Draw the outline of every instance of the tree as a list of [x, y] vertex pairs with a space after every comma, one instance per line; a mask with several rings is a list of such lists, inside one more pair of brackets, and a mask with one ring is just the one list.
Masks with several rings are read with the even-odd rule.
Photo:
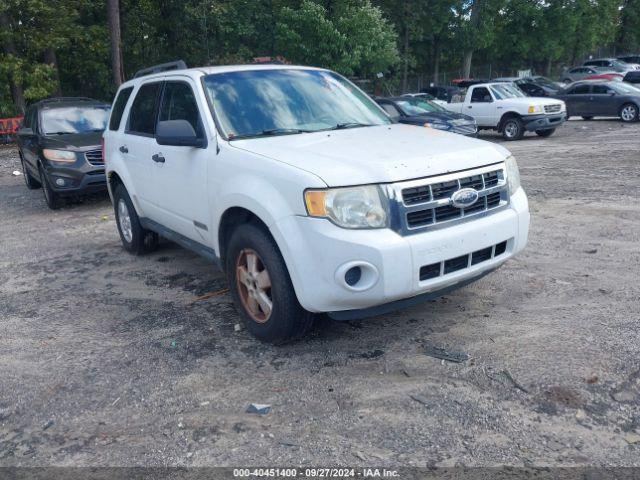
[[13, 39], [11, 22], [6, 11], [0, 11], [0, 31], [2, 34], [0, 37], [5, 55], [3, 59], [3, 68], [10, 87], [11, 94], [14, 105], [19, 114], [23, 114], [25, 109], [25, 101], [23, 87], [17, 71], [16, 65], [18, 61], [17, 50]]
[[636, 53], [640, 48], [640, 0], [624, 0], [622, 4], [621, 13], [621, 20], [620, 29], [617, 38], [617, 46], [620, 51], [625, 52], [632, 52]]
[[466, 78], [470, 77], [471, 66], [473, 53], [478, 47], [479, 28], [481, 23], [481, 18], [483, 6], [485, 0], [472, 0], [469, 9], [470, 13], [469, 15], [470, 19], [466, 29], [468, 38], [464, 54], [462, 65], [462, 76]]
[[349, 76], [368, 76], [388, 70], [398, 59], [395, 33], [392, 27], [382, 16], [381, 11], [366, 0], [337, 5], [330, 12], [321, 5], [309, 0], [303, 0], [299, 8], [283, 7], [278, 14], [276, 23], [274, 53], [279, 54], [296, 63], [320, 66], [333, 69]]
[[124, 80], [124, 74], [123, 69], [120, 20], [120, 15], [119, 0], [107, 0], [107, 12], [110, 40], [111, 65], [112, 69], [113, 81], [116, 87], [119, 87]]

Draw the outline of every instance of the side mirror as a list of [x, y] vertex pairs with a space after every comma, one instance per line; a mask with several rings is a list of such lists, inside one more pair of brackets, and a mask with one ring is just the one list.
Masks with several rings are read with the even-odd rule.
[[206, 139], [198, 137], [195, 131], [189, 122], [185, 120], [169, 120], [165, 121], [160, 121], [157, 126], [156, 133], [156, 142], [161, 145], [194, 147], [201, 148], [205, 148], [207, 144]]

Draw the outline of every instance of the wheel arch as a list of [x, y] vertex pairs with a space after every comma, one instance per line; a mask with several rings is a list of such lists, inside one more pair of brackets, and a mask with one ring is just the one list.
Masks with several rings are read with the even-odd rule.
[[513, 111], [510, 111], [506, 112], [502, 115], [498, 124], [498, 132], [502, 132], [504, 124], [509, 118], [522, 118], [522, 115], [517, 112]]
[[217, 231], [218, 254], [220, 261], [220, 265], [224, 270], [226, 262], [227, 247], [232, 234], [238, 226], [249, 223], [256, 225], [267, 233], [273, 240], [277, 244], [270, 232], [267, 223], [251, 210], [247, 208], [239, 206], [230, 206], [221, 215]]

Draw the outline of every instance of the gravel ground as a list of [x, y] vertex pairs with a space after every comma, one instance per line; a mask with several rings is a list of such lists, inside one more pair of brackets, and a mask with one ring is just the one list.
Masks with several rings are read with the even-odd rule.
[[[0, 147], [0, 465], [5, 466], [241, 466], [245, 465], [514, 466], [640, 466], [640, 250], [640, 126], [603, 120], [570, 122], [548, 140], [532, 136], [507, 145], [520, 161], [522, 181], [529, 195], [533, 217], [529, 245], [521, 255], [477, 283], [425, 305], [362, 322], [341, 323], [321, 320], [308, 340], [282, 347], [265, 346], [234, 326], [239, 322], [221, 274], [199, 257], [166, 241], [154, 254], [133, 258], [121, 249], [111, 206], [105, 195], [77, 201], [54, 213], [46, 208], [41, 190], [29, 191], [12, 171], [20, 169], [16, 149]], [[444, 363], [422, 353], [432, 343], [469, 353], [471, 359], [461, 364]], [[272, 404], [271, 413], [262, 416], [244, 413], [250, 402]], [[482, 138], [499, 142], [497, 134], [485, 134]], [[207, 299], [197, 298], [211, 292], [219, 293]]]

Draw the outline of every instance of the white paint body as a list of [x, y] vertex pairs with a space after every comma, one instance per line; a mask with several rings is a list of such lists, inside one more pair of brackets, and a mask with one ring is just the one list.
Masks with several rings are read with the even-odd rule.
[[[558, 99], [538, 97], [530, 97], [498, 99], [490, 88], [488, 88], [491, 98], [491, 102], [476, 102], [472, 101], [473, 91], [479, 88], [486, 88], [492, 85], [500, 86], [506, 84], [499, 82], [497, 83], [486, 83], [470, 86], [467, 90], [464, 100], [460, 102], [453, 102], [442, 105], [447, 109], [456, 113], [460, 113], [472, 116], [480, 127], [497, 129], [503, 116], [510, 113], [514, 113], [520, 116], [524, 119], [533, 115], [539, 116], [545, 114], [543, 107], [548, 106], [561, 104], [561, 110], [553, 113], [566, 113], [566, 106], [564, 102]], [[529, 107], [539, 107], [543, 110], [531, 113]]]
[[[403, 182], [424, 179], [429, 182], [437, 181], [440, 175], [492, 165], [502, 168], [509, 152], [499, 145], [437, 130], [399, 124], [240, 140], [226, 140], [218, 131], [201, 82], [201, 76], [225, 71], [278, 68], [305, 68], [276, 66], [231, 66], [184, 70], [146, 76], [126, 82], [121, 88], [134, 87], [117, 131], [106, 130], [104, 136], [107, 175], [117, 173], [131, 197], [139, 217], [146, 218], [220, 253], [218, 232], [221, 218], [229, 208], [240, 207], [249, 210], [267, 225], [283, 256], [299, 301], [304, 308], [315, 313], [367, 308], [437, 290], [465, 280], [498, 266], [524, 248], [528, 237], [529, 215], [527, 199], [522, 187], [513, 193], [504, 208], [497, 212], [445, 228], [405, 236], [391, 229], [351, 230], [339, 227], [327, 220], [308, 216], [304, 201], [305, 189], [368, 184], [380, 184], [390, 188]], [[188, 82], [194, 90], [208, 142], [207, 149], [160, 146], [153, 137], [132, 136], [124, 132], [131, 105], [141, 84], [154, 81], [178, 79]], [[507, 252], [500, 257], [432, 280], [419, 281], [420, 266], [476, 251], [505, 240], [509, 241]], [[348, 262], [365, 262], [377, 270], [378, 276], [371, 287], [361, 291], [346, 288], [337, 276]], [[155, 163], [150, 158], [159, 152], [166, 158], [165, 163]], [[127, 146], [129, 153], [121, 154], [120, 146]], [[199, 228], [193, 222], [206, 225], [207, 229]]]

